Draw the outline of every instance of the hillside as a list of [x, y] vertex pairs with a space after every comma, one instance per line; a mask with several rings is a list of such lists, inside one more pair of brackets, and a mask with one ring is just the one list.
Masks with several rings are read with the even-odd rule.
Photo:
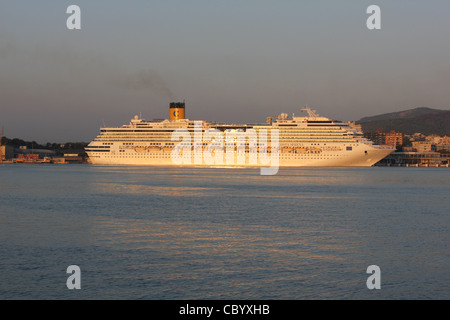
[[362, 118], [356, 122], [361, 125], [364, 132], [372, 132], [379, 130], [386, 132], [393, 130], [407, 134], [412, 134], [418, 132], [428, 135], [432, 134], [443, 135], [450, 135], [450, 110], [440, 110], [422, 107], [403, 111], [383, 114], [374, 116]]

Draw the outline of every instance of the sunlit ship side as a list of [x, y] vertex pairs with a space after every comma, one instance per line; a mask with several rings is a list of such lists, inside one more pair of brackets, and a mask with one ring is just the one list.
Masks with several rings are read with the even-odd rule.
[[[290, 166], [294, 167], [311, 166], [333, 167], [356, 166], [372, 166], [395, 150], [391, 147], [376, 145], [371, 141], [363, 137], [360, 127], [351, 122], [342, 122], [319, 116], [308, 107], [301, 110], [307, 112], [308, 116], [298, 117], [293, 115], [290, 119], [287, 114], [282, 114], [276, 117], [268, 117], [267, 123], [255, 125], [245, 124], [220, 124], [204, 121], [194, 121], [185, 118], [185, 103], [170, 103], [170, 119], [146, 121], [137, 116], [132, 119], [129, 124], [118, 127], [106, 127], [100, 129], [100, 134], [85, 148], [91, 163], [97, 165], [180, 165], [172, 160], [172, 151], [180, 142], [172, 140], [172, 135], [175, 130], [182, 129], [193, 135], [199, 134], [203, 136], [208, 129], [215, 129], [225, 133], [236, 131], [246, 132], [250, 129], [258, 134], [263, 131], [271, 132], [274, 128], [278, 130], [278, 145], [272, 144], [269, 132], [266, 153], [278, 152], [279, 166]], [[255, 164], [250, 161], [250, 150], [248, 140], [245, 144], [245, 162], [222, 162], [228, 166], [265, 166], [258, 159]], [[189, 163], [198, 166], [208, 166], [212, 164], [203, 160], [199, 162], [194, 160]], [[230, 149], [223, 147], [223, 158], [227, 158], [227, 152], [239, 152], [235, 149]], [[204, 149], [212, 142], [202, 140], [202, 148]], [[199, 122], [201, 126], [201, 132], [197, 131]], [[231, 141], [223, 141], [225, 146]], [[228, 155], [236, 159], [236, 155]]]

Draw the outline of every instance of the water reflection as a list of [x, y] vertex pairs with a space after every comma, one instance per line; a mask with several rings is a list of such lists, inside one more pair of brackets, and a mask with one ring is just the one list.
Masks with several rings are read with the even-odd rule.
[[155, 195], [173, 197], [177, 197], [181, 196], [185, 197], [189, 197], [212, 196], [211, 191], [217, 192], [223, 188], [213, 188], [191, 187], [175, 187], [148, 185], [131, 184], [117, 183], [93, 183], [93, 190], [100, 193], [123, 194], [130, 194], [141, 195], [145, 194], [150, 195]]

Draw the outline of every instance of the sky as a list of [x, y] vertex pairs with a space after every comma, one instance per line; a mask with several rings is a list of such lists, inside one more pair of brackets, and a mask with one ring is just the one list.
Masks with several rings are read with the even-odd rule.
[[[167, 118], [169, 103], [185, 100], [187, 119], [234, 123], [264, 123], [267, 117], [284, 113], [302, 115], [300, 109], [307, 105], [323, 116], [345, 121], [353, 121], [368, 116], [423, 106], [438, 109], [450, 110], [450, 1], [380, 0], [270, 0], [131, 0], [127, 1], [65, 0], [5, 0], [0, 2], [0, 126], [5, 126], [5, 137], [44, 142], [92, 141], [102, 126], [120, 126], [128, 123], [133, 116], [141, 114], [144, 119]], [[65, 24], [70, 15], [66, 11], [70, 5], [79, 5], [81, 12], [81, 30], [69, 30]], [[370, 15], [366, 11], [371, 4], [381, 8], [381, 30], [368, 30], [366, 23]]]

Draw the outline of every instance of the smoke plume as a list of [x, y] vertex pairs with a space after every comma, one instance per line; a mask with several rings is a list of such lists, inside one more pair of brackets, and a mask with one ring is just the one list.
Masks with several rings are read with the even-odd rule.
[[164, 80], [159, 73], [153, 70], [147, 69], [134, 74], [130, 74], [126, 76], [122, 79], [117, 79], [119, 80], [114, 83], [122, 88], [139, 91], [146, 90], [151, 90], [160, 92], [165, 94], [168, 98], [173, 99], [174, 95]]

